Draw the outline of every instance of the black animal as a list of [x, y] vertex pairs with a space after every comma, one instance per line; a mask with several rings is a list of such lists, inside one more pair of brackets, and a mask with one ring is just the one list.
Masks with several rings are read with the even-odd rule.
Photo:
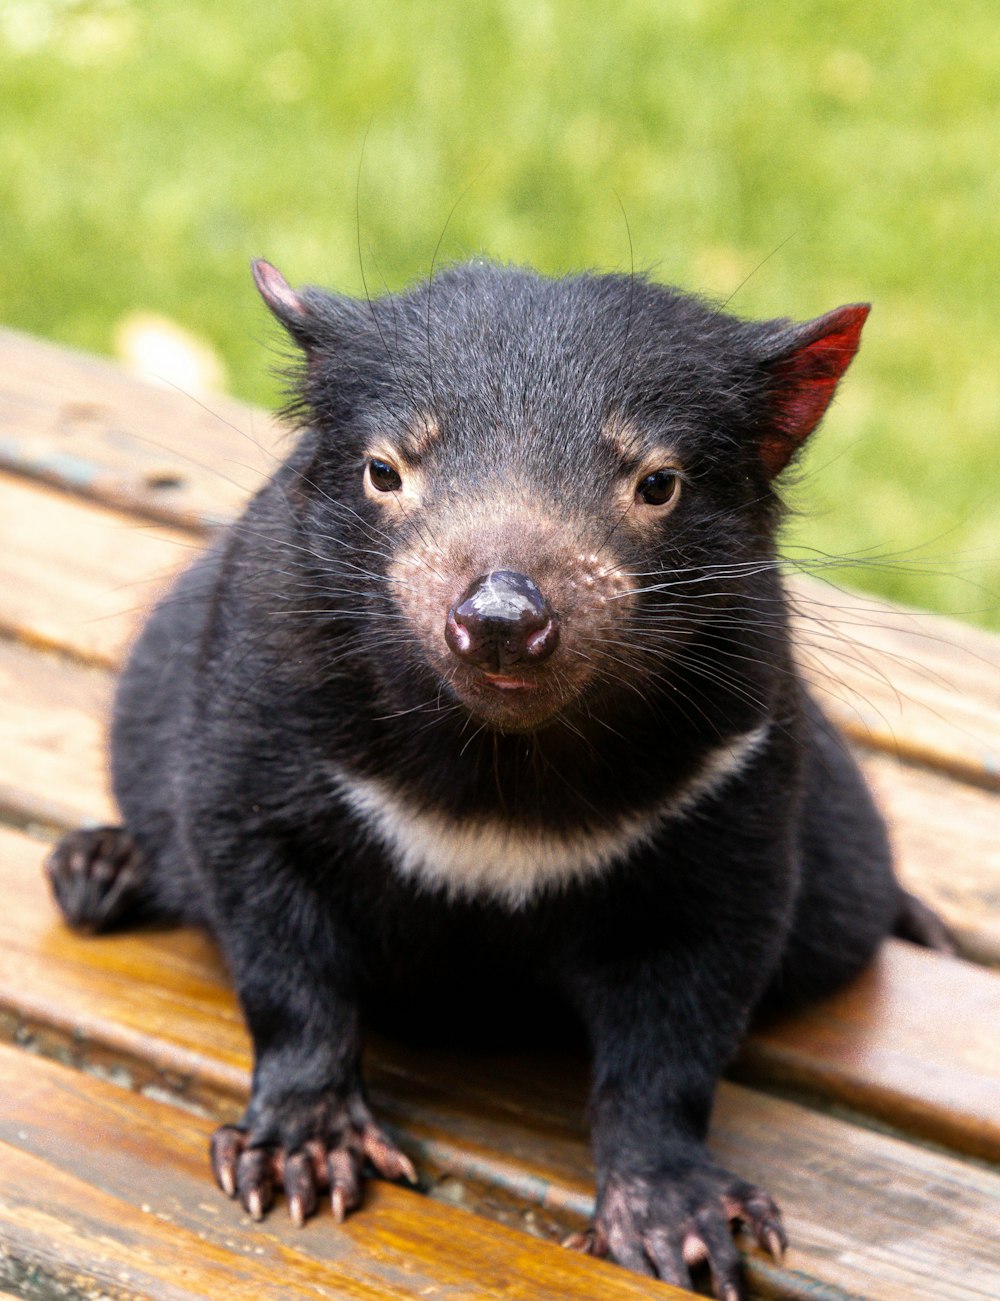
[[578, 1018], [592, 1046], [597, 1205], [593, 1228], [577, 1245], [676, 1283], [707, 1261], [719, 1297], [743, 1295], [730, 1223], [740, 1221], [777, 1257], [786, 1240], [770, 1195], [715, 1165], [703, 1146], [715, 1085], [755, 1013], [820, 997], [859, 971], [890, 932], [944, 944], [940, 923], [896, 884], [883, 826], [855, 765], [805, 689], [794, 664], [774, 540], [781, 512], [774, 482], [821, 418], [857, 346], [868, 306], [847, 306], [808, 324], [749, 323], [641, 277], [581, 275], [559, 280], [483, 264], [460, 266], [404, 294], [365, 303], [289, 286], [271, 265], [255, 263], [257, 288], [303, 353], [292, 412], [302, 434], [286, 463], [152, 614], [120, 681], [112, 727], [113, 774], [125, 826], [71, 834], [48, 863], [54, 890], [70, 923], [95, 930], [156, 915], [202, 923], [220, 940], [254, 1037], [253, 1093], [242, 1125], [217, 1131], [211, 1156], [218, 1183], [259, 1218], [282, 1182], [294, 1220], [305, 1220], [328, 1188], [337, 1219], [358, 1203], [364, 1158], [387, 1177], [414, 1177], [410, 1163], [370, 1114], [359, 1069], [362, 1017], [387, 1009], [409, 1026], [432, 1019], [480, 1036], [549, 1003]]

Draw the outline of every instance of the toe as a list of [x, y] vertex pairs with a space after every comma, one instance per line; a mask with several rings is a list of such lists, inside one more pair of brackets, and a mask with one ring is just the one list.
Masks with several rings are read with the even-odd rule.
[[610, 1256], [620, 1265], [638, 1274], [655, 1278], [656, 1271], [644, 1248], [642, 1241], [636, 1233], [623, 1230], [612, 1224], [607, 1230], [607, 1238]]
[[689, 1259], [689, 1252], [697, 1243], [698, 1259], [706, 1260], [710, 1270], [714, 1295], [722, 1301], [745, 1301], [746, 1294], [743, 1282], [741, 1261], [728, 1222], [716, 1212], [699, 1214], [693, 1229], [686, 1235], [684, 1247], [685, 1259]]
[[300, 1227], [317, 1210], [318, 1196], [313, 1161], [307, 1152], [301, 1151], [291, 1155], [284, 1163], [283, 1178], [284, 1187], [288, 1202], [289, 1213], [294, 1223]]
[[241, 1203], [254, 1220], [262, 1220], [274, 1201], [274, 1180], [271, 1154], [266, 1148], [246, 1148], [240, 1156], [237, 1165], [236, 1186]]
[[726, 1213], [732, 1221], [741, 1221], [749, 1228], [759, 1246], [780, 1263], [788, 1244], [787, 1235], [783, 1225], [780, 1209], [772, 1197], [763, 1190], [750, 1185], [738, 1185], [723, 1201]]
[[359, 1204], [361, 1197], [359, 1163], [356, 1154], [346, 1148], [337, 1148], [330, 1152], [328, 1158], [331, 1204], [335, 1221], [339, 1223], [343, 1222], [348, 1212]]
[[643, 1238], [643, 1246], [647, 1256], [654, 1266], [657, 1274], [661, 1280], [682, 1288], [690, 1288], [691, 1281], [688, 1269], [681, 1249], [676, 1240], [676, 1235], [667, 1230], [655, 1229], [649, 1231]]
[[405, 1178], [411, 1184], [417, 1184], [417, 1173], [410, 1159], [393, 1143], [382, 1129], [372, 1123], [366, 1126], [362, 1132], [362, 1149], [366, 1157], [382, 1176], [389, 1179]]
[[226, 1125], [216, 1130], [212, 1136], [210, 1144], [210, 1159], [214, 1176], [220, 1188], [230, 1197], [235, 1197], [237, 1189], [237, 1171], [238, 1159], [245, 1146], [245, 1133], [234, 1126]]

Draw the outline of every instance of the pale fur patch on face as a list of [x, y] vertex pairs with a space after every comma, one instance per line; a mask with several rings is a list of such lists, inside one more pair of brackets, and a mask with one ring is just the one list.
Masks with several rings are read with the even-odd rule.
[[431, 446], [441, 438], [441, 429], [435, 417], [429, 413], [422, 413], [409, 424], [402, 438], [402, 452], [410, 460], [418, 459], [427, 453]]
[[354, 776], [341, 769], [333, 773], [337, 792], [385, 846], [397, 871], [427, 887], [455, 897], [485, 897], [514, 911], [543, 890], [601, 874], [636, 849], [649, 842], [666, 821], [683, 816], [741, 771], [764, 745], [770, 729], [767, 723], [724, 743], [709, 752], [696, 772], [665, 803], [618, 819], [615, 825], [597, 830], [585, 829], [563, 835], [536, 830], [492, 818], [463, 822], [417, 807], [387, 781]]
[[681, 471], [681, 466], [675, 448], [660, 442], [651, 444], [636, 427], [619, 417], [613, 417], [601, 428], [601, 435], [612, 447], [621, 464], [616, 494], [617, 501], [625, 526], [632, 529], [655, 528], [676, 503], [679, 492], [668, 504], [651, 507], [639, 502], [636, 496], [638, 485], [648, 476], [665, 469]]
[[636, 427], [616, 414], [601, 427], [601, 435], [613, 448], [617, 457], [625, 464], [637, 462], [643, 459], [648, 449], [648, 443]]

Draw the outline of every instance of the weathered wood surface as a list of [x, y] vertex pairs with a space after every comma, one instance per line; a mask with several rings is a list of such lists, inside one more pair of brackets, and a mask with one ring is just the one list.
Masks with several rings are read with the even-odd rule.
[[141, 617], [179, 569], [200, 549], [200, 542], [189, 533], [148, 524], [121, 513], [80, 501], [55, 490], [0, 472], [0, 630], [26, 644], [67, 651], [83, 661], [112, 667], [119, 663]]
[[[809, 1298], [819, 1282], [838, 1294], [862, 1292], [866, 1280], [879, 1279], [878, 1295], [918, 1297], [934, 1276], [949, 1277], [941, 1296], [982, 1296], [994, 1251], [983, 1224], [997, 1209], [1000, 1180], [973, 1166], [808, 1110], [800, 1105], [728, 1084], [721, 1087], [710, 1142], [719, 1159], [768, 1187], [785, 1207], [794, 1248], [780, 1269], [751, 1251], [751, 1277], [782, 1295]], [[248, 1087], [250, 1059], [247, 1035], [212, 944], [192, 932], [126, 934], [87, 940], [72, 935], [60, 924], [37, 873], [39, 842], [20, 832], [0, 829], [0, 853], [8, 903], [0, 919], [0, 1002], [8, 1035], [84, 1068], [114, 1073], [133, 1087], [174, 1092], [185, 1102], [227, 1119], [237, 1111]], [[585, 1063], [414, 1051], [379, 1042], [370, 1053], [367, 1072], [374, 1102], [424, 1170], [455, 1179], [467, 1202], [477, 1206], [494, 1190], [531, 1208], [553, 1232], [574, 1228], [590, 1212], [593, 1180], [585, 1134]], [[961, 1146], [979, 1147], [983, 1132], [992, 1144], [983, 1154], [1000, 1156], [995, 1120], [1000, 1049], [990, 1034], [1000, 1003], [1000, 980], [969, 966], [894, 945], [889, 953], [889, 1004], [847, 992], [842, 1014], [826, 1012], [834, 1043], [844, 1022], [853, 1053], [870, 1058], [867, 1076], [886, 1066], [950, 1087], [953, 1096], [933, 1099], [935, 1124], [954, 1112]], [[933, 1057], [934, 1043], [919, 1043], [920, 991], [939, 986], [942, 962], [956, 979], [948, 994], [971, 1013]], [[815, 1045], [803, 1050], [796, 1064], [822, 1068], [829, 1043], [823, 1043], [821, 1017]], [[891, 966], [914, 958], [924, 964], [904, 990], [893, 984]], [[940, 1222], [926, 1210], [929, 1187], [948, 1209]], [[914, 1250], [915, 1219], [921, 1206], [928, 1223], [920, 1225], [920, 1251]], [[897, 1018], [910, 1038], [910, 1060], [894, 1026]], [[838, 1088], [824, 1077], [817, 1083], [828, 1096]], [[212, 1198], [206, 1165], [201, 1199]], [[934, 1039], [944, 1029], [933, 1015]]]
[[1000, 795], [955, 782], [938, 772], [900, 765], [885, 755], [870, 752], [858, 755], [890, 826], [900, 875], [905, 885], [938, 910], [951, 927], [964, 956], [1000, 968]]
[[[980, 1141], [992, 1142], [1000, 1160], [1000, 1038], [1000, 976], [898, 945], [891, 952], [906, 952], [906, 958], [885, 957], [861, 995], [845, 994], [834, 1001], [835, 1013], [824, 1021], [823, 1056], [815, 1058], [816, 1079], [828, 1095], [965, 1150], [978, 1152]], [[5, 789], [7, 805], [23, 821], [67, 818], [114, 816], [103, 790], [102, 710], [109, 686], [97, 670], [61, 662], [0, 642], [0, 737], [10, 735], [16, 744], [0, 749], [0, 797]], [[926, 825], [928, 809], [942, 820], [937, 840], [924, 841], [913, 831], [909, 811], [902, 824], [917, 840], [914, 851], [928, 876], [938, 873], [949, 836], [958, 845], [967, 829], [977, 830], [986, 859], [983, 876], [969, 853], [956, 854], [977, 889], [996, 890], [996, 841], [991, 842], [997, 796], [972, 788], [961, 788], [959, 808], [950, 807], [948, 782], [940, 792], [919, 791], [911, 803]], [[991, 1063], [981, 1080], [964, 1076], [973, 1059], [954, 1054], [952, 998], [962, 1007], [967, 1026], [986, 1046], [976, 1049], [976, 1061]], [[761, 1049], [752, 1059], [761, 1078], [788, 1078], [788, 1054], [766, 1051], [760, 1039]], [[804, 1060], [814, 1039], [814, 1013], [790, 1020], [788, 1033], [793, 1041], [801, 1024]], [[859, 1052], [859, 1008], [872, 1017], [868, 1050]], [[974, 894], [961, 897], [967, 909], [971, 897], [995, 926], [996, 912], [987, 912], [989, 902]], [[888, 1084], [885, 1063], [889, 1059], [900, 1066]], [[922, 785], [945, 779], [919, 773]], [[47, 954], [39, 963], [42, 982], [50, 960]], [[949, 994], [934, 1000], [935, 981]], [[35, 907], [41, 907], [40, 883], [35, 883]], [[894, 773], [888, 789], [899, 791]], [[45, 800], [34, 799], [34, 790], [44, 791]], [[974, 932], [984, 948], [988, 937]], [[5, 677], [12, 691], [1, 691]], [[971, 1111], [962, 1111], [967, 1094]], [[924, 1028], [914, 1037], [913, 1025]], [[982, 1141], [981, 1132], [995, 1136]]]
[[80, 822], [115, 820], [114, 807], [107, 792], [105, 731], [111, 700], [111, 679], [108, 673], [61, 660], [0, 638], [0, 815], [14, 821], [33, 821], [64, 828]]
[[387, 1184], [370, 1184], [364, 1212], [338, 1228], [322, 1217], [298, 1231], [282, 1213], [257, 1226], [205, 1182], [205, 1163], [211, 1123], [174, 1107], [142, 1098], [87, 1075], [0, 1046], [0, 1280], [24, 1287], [26, 1295], [100, 1294], [112, 1297], [331, 1297], [370, 1301], [393, 1298], [505, 1298], [511, 1301], [550, 1301], [552, 1297], [631, 1299], [687, 1295], [664, 1284], [655, 1284]]
[[202, 529], [210, 528], [231, 517], [272, 466], [287, 437], [268, 414], [218, 395], [205, 405], [171, 387], [160, 388], [134, 379], [112, 363], [5, 329], [0, 334], [0, 465], [147, 518]]
[[881, 1117], [896, 1127], [989, 1160], [1000, 1161], [1000, 976], [982, 972], [961, 960], [930, 953], [901, 941], [886, 945], [875, 964], [847, 989], [809, 1010], [756, 1033], [746, 1048], [740, 1074], [808, 1089], [824, 1098], [833, 1098]]
[[[288, 445], [288, 433], [261, 411], [218, 396], [203, 404], [176, 390], [155, 388], [131, 378], [113, 365], [8, 331], [0, 331], [0, 465], [34, 478], [44, 478], [72, 492], [178, 526], [201, 528], [231, 518]], [[935, 620], [813, 582], [796, 582], [801, 617], [798, 622], [804, 653], [831, 713], [852, 735], [868, 745], [956, 773], [966, 779], [1000, 790], [1000, 651], [997, 639], [958, 624]]]
[[[821, 1283], [833, 1296], [862, 1293], [871, 1278], [880, 1278], [879, 1297], [986, 1297], [1000, 1282], [1000, 1266], [993, 1267], [990, 1234], [1000, 1178], [976, 1167], [734, 1085], [722, 1086], [710, 1143], [720, 1159], [769, 1187], [786, 1209], [794, 1248], [781, 1269], [752, 1252], [752, 1278], [785, 1296], [811, 1298]], [[250, 1062], [246, 1035], [211, 945], [193, 933], [125, 935], [88, 941], [67, 933], [40, 895], [35, 868], [38, 842], [13, 831], [0, 831], [0, 855], [8, 904], [0, 925], [0, 1000], [16, 1015], [21, 1037], [78, 1065], [108, 1072], [118, 1063], [118, 1078], [145, 1089], [178, 1089], [186, 1103], [228, 1116], [246, 1092]], [[572, 1228], [590, 1211], [593, 1177], [584, 1135], [584, 1065], [413, 1053], [382, 1045], [371, 1056], [368, 1073], [375, 1102], [424, 1169], [453, 1176], [475, 1206], [478, 1187], [498, 1189], [541, 1213], [552, 1228]], [[212, 1222], [240, 1217], [211, 1189], [202, 1149], [190, 1160], [195, 1199], [216, 1207]], [[148, 1149], [142, 1111], [127, 1146], [137, 1154]], [[126, 1129], [129, 1094], [122, 1092], [117, 1114]], [[919, 1238], [917, 1266], [910, 1259]]]
[[963, 780], [1000, 791], [1000, 640], [956, 621], [903, 608], [801, 578], [792, 582], [801, 661], [825, 706], [846, 734], [872, 748], [947, 772]]

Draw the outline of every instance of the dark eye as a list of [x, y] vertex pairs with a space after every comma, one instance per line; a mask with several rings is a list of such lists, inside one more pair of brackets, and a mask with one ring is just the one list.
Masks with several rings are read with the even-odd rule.
[[392, 466], [381, 460], [374, 458], [368, 462], [368, 475], [373, 487], [381, 492], [394, 492], [399, 490], [402, 486], [401, 476]]
[[672, 502], [679, 493], [681, 481], [678, 472], [670, 469], [660, 469], [649, 475], [639, 482], [636, 491], [636, 501], [653, 506], [661, 506]]

